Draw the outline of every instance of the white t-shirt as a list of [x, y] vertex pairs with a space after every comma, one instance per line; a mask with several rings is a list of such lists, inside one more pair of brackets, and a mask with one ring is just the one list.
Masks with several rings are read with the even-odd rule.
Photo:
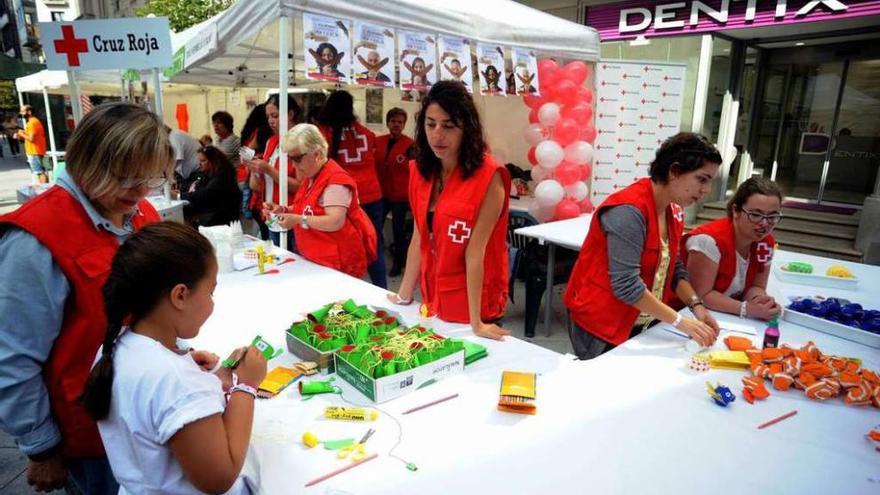
[[[120, 484], [120, 494], [197, 494], [202, 493], [188, 481], [167, 443], [172, 436], [184, 426], [198, 420], [225, 411], [225, 400], [220, 380], [212, 374], [201, 370], [189, 354], [178, 355], [157, 341], [130, 331], [124, 331], [118, 339], [114, 352], [114, 374], [110, 412], [106, 419], [97, 423], [115, 478]], [[250, 492], [240, 476], [228, 493], [235, 494]]]
[[176, 129], [172, 129], [169, 135], [169, 140], [175, 153], [175, 170], [183, 179], [187, 179], [199, 168], [197, 152], [202, 147], [197, 140], [191, 136]]
[[[689, 252], [694, 251], [698, 252], [704, 255], [718, 265], [721, 257], [720, 252], [715, 241], [710, 235], [704, 234], [700, 234], [688, 238], [686, 244], [686, 248]], [[749, 260], [743, 257], [737, 251], [736, 255], [737, 259], [735, 275], [724, 295], [731, 297], [738, 296], [744, 291], [745, 282]]]

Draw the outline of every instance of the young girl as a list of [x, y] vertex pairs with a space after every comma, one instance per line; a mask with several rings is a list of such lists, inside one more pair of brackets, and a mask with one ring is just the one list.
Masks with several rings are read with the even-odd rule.
[[132, 236], [120, 247], [103, 290], [107, 320], [107, 333], [81, 397], [85, 408], [96, 421], [114, 474], [121, 486], [120, 493], [190, 494], [195, 493], [249, 493], [244, 478], [239, 477], [249, 442], [253, 417], [255, 389], [266, 375], [266, 361], [257, 349], [238, 350], [233, 357], [238, 360], [226, 402], [220, 377], [200, 369], [198, 356], [178, 351], [175, 340], [194, 338], [213, 310], [212, 293], [216, 284], [217, 265], [209, 242], [191, 227], [171, 222], [150, 225]]

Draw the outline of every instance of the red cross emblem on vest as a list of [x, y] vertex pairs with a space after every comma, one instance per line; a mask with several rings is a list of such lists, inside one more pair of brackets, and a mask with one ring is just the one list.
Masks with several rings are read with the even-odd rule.
[[362, 161], [362, 154], [368, 150], [368, 145], [367, 136], [363, 134], [359, 134], [353, 129], [346, 129], [351, 131], [353, 135], [353, 139], [348, 142], [346, 147], [339, 150], [339, 154], [343, 159], [345, 163], [357, 163]]
[[314, 213], [310, 205], [306, 205], [304, 209], [303, 210], [302, 216], [310, 216], [314, 215]]
[[406, 155], [401, 153], [397, 155], [396, 160], [397, 163], [400, 164], [404, 163], [406, 161], [407, 157]]
[[471, 234], [472, 229], [468, 227], [464, 221], [458, 220], [453, 223], [454, 224], [449, 225], [448, 232], [449, 237], [451, 238], [454, 243], [464, 244], [465, 240], [469, 239]]
[[759, 262], [765, 265], [769, 263], [772, 258], [773, 250], [769, 244], [765, 242], [759, 242], [756, 248], [756, 255], [758, 262]]
[[54, 40], [54, 45], [55, 51], [59, 54], [66, 54], [68, 65], [72, 67], [77, 67], [80, 65], [79, 56], [80, 53], [88, 53], [88, 44], [86, 39], [82, 38], [76, 38], [72, 25], [61, 25], [63, 39], [58, 40]]
[[677, 204], [671, 203], [672, 210], [674, 219], [680, 223], [684, 222], [684, 212], [682, 208]]

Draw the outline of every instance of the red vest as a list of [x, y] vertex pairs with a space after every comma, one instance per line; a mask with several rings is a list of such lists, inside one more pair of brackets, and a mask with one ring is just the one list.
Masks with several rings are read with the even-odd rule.
[[[382, 199], [382, 193], [377, 174], [375, 156], [375, 134], [370, 130], [359, 123], [354, 121], [353, 126], [343, 128], [336, 156], [330, 157], [337, 161], [351, 176], [356, 182], [361, 202], [365, 204], [373, 203]], [[332, 146], [333, 132], [331, 128], [322, 125], [321, 131], [330, 146]]]
[[315, 177], [305, 179], [299, 188], [293, 202], [292, 212], [302, 215], [304, 211], [311, 215], [325, 215], [325, 208], [319, 205], [319, 200], [328, 185], [335, 184], [346, 186], [352, 191], [352, 202], [347, 210], [345, 223], [340, 230], [333, 232], [324, 232], [314, 228], [304, 229], [298, 224], [294, 227], [297, 248], [304, 257], [318, 264], [332, 268], [358, 278], [366, 273], [368, 264], [377, 258], [377, 238], [375, 230], [369, 218], [360, 206], [358, 199], [358, 189], [352, 177], [333, 160], [328, 160]]
[[[507, 170], [486, 153], [482, 164], [469, 178], [463, 179], [460, 173], [453, 173], [435, 205], [433, 234], [429, 233], [427, 215], [434, 181], [424, 179], [416, 167], [415, 161], [410, 162], [409, 200], [421, 241], [420, 247], [421, 259], [420, 286], [423, 299], [432, 312], [445, 321], [469, 323], [465, 253], [482, 204], [493, 176], [500, 172], [506, 193], [510, 188], [511, 179]], [[505, 199], [502, 211], [489, 238], [484, 255], [484, 274], [480, 313], [483, 321], [493, 321], [503, 316], [507, 302], [509, 269], [506, 234], [508, 221], [508, 203]]]
[[[600, 213], [611, 206], [628, 205], [636, 207], [644, 218], [647, 226], [646, 236], [640, 263], [640, 275], [649, 290], [653, 287], [654, 278], [660, 259], [660, 240], [656, 209], [653, 197], [653, 187], [649, 178], [639, 180], [630, 186], [609, 196], [593, 214], [588, 234], [572, 273], [564, 298], [573, 321], [590, 333], [611, 344], [618, 345], [628, 339], [633, 325], [639, 314], [639, 310], [617, 299], [612, 291], [608, 269], [607, 238], [599, 223]], [[683, 211], [679, 205], [671, 203], [666, 212], [670, 261], [664, 291], [663, 301], [672, 301], [671, 286], [684, 225]]]
[[[107, 326], [101, 289], [109, 273], [112, 260], [119, 246], [116, 236], [96, 228], [77, 199], [60, 187], [56, 186], [29, 201], [17, 210], [0, 218], [0, 225], [13, 225], [28, 232], [49, 250], [70, 285], [70, 293], [65, 303], [62, 328], [43, 367], [44, 378], [54, 418], [62, 432], [65, 454], [70, 457], [104, 456], [104, 450], [96, 425], [78, 402], [97, 352], [103, 341]], [[147, 200], [139, 202], [140, 213], [133, 218], [134, 228], [139, 229], [145, 225], [160, 220], [159, 215]]]
[[401, 134], [390, 151], [387, 146], [390, 140], [390, 134], [376, 137], [376, 151], [375, 156], [377, 171], [381, 184], [383, 196], [390, 201], [403, 202], [408, 200], [409, 168], [409, 151], [414, 142], [411, 138]]
[[[683, 237], [681, 247], [683, 260], [686, 264], [688, 254], [685, 245], [688, 238], [695, 235], [706, 234], [712, 237], [715, 241], [720, 253], [720, 258], [714, 286], [714, 290], [723, 293], [728, 289], [736, 274], [737, 262], [734, 225], [728, 216], [702, 225], [691, 231]], [[757, 274], [762, 272], [770, 266], [774, 252], [775, 240], [771, 234], [760, 241], [752, 243], [749, 250], [749, 259], [744, 288], [746, 290], [751, 287]]]
[[[265, 150], [262, 156], [264, 160], [269, 160], [279, 143], [279, 135], [273, 135], [267, 142]], [[278, 204], [283, 204], [280, 198], [280, 186], [279, 181], [273, 181], [273, 203]], [[287, 174], [288, 178], [292, 177], [296, 177], [296, 172], [295, 165], [292, 161], [288, 159], [287, 166]], [[286, 204], [289, 205], [293, 202], [296, 192], [297, 191], [288, 189], [288, 192]], [[280, 171], [280, 158], [276, 158], [276, 160], [271, 164], [275, 169]], [[265, 193], [267, 185], [266, 176], [263, 175], [263, 190]], [[261, 205], [256, 206], [261, 207]]]

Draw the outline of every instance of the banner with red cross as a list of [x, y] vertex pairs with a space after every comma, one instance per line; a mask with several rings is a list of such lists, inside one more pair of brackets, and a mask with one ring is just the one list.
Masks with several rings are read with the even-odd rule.
[[656, 151], [665, 139], [679, 132], [682, 110], [686, 66], [682, 64], [627, 62], [612, 60], [603, 60], [596, 65], [596, 121], [597, 135], [594, 145], [594, 159], [591, 200], [594, 205], [598, 205], [609, 195], [648, 175], [650, 163], [653, 159]]
[[84, 20], [84, 21], [40, 23], [40, 39], [46, 59], [47, 68], [53, 70], [142, 69], [163, 68], [171, 65], [172, 58], [170, 34], [168, 19], [163, 17], [154, 18], [124, 18], [104, 20]]

